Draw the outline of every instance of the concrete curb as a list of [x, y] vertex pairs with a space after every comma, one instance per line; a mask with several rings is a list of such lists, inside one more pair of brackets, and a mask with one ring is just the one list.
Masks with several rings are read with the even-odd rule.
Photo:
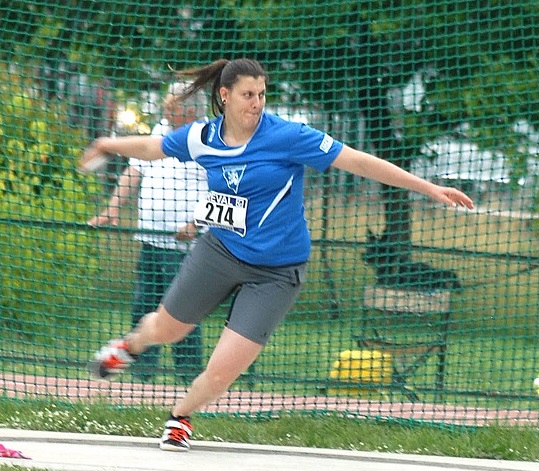
[[[285, 446], [259, 445], [202, 441], [193, 441], [193, 450], [212, 453], [247, 455], [257, 454], [263, 457], [307, 457], [311, 459], [328, 460], [328, 466], [332, 460], [350, 461], [350, 469], [356, 469], [359, 464], [378, 464], [377, 469], [383, 469], [383, 465], [387, 465], [388, 470], [399, 469], [404, 466], [418, 470], [440, 469], [474, 471], [538, 471], [539, 463], [516, 461], [505, 461], [403, 454], [370, 452]], [[11, 429], [0, 429], [0, 441], [17, 443], [20, 450], [24, 452], [24, 442], [36, 442], [45, 445], [49, 444], [68, 450], [70, 446], [78, 445], [108, 447], [119, 447], [132, 448], [138, 451], [142, 448], [156, 450], [158, 440], [154, 438], [135, 437], [74, 433], [68, 433]], [[33, 465], [27, 460], [5, 460], [11, 463], [27, 467]], [[94, 466], [79, 464], [76, 470], [96, 469]], [[74, 470], [73, 466], [66, 468], [55, 468]], [[169, 455], [171, 454], [158, 451], [160, 454]], [[0, 465], [5, 461], [0, 460]]]

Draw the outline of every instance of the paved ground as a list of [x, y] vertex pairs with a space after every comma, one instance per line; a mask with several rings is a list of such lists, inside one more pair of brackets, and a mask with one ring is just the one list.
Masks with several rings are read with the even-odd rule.
[[48, 432], [42, 432], [7, 429], [0, 429], [0, 443], [8, 448], [17, 450], [33, 459], [29, 460], [0, 458], [0, 464], [9, 463], [30, 468], [42, 468], [52, 471], [163, 471], [178, 469], [185, 471], [276, 471], [456, 471], [538, 471], [539, 463], [509, 461], [479, 460], [395, 454], [389, 454], [289, 447], [263, 446], [195, 441], [190, 453], [175, 453], [159, 451], [156, 439]]

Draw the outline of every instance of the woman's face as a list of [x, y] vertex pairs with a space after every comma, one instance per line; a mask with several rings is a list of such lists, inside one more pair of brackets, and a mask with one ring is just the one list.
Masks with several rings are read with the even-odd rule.
[[224, 87], [220, 88], [221, 98], [225, 104], [225, 114], [227, 119], [231, 119], [240, 126], [249, 131], [254, 131], [259, 121], [265, 105], [266, 99], [266, 85], [264, 77], [239, 76], [238, 80], [231, 89]]

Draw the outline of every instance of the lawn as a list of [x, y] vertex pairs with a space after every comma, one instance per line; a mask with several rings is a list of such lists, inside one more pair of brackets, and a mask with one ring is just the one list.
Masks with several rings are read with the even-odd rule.
[[[469, 428], [442, 428], [425, 425], [344, 418], [335, 414], [320, 416], [289, 414], [275, 418], [250, 418], [223, 416], [195, 416], [193, 421], [195, 426], [194, 439], [216, 441], [370, 451], [509, 460], [539, 461], [539, 429], [535, 428], [503, 428], [499, 427]], [[166, 411], [162, 409], [136, 408], [119, 408], [104, 404], [59, 404], [53, 401], [11, 401], [0, 398], [0, 427], [25, 429], [151, 437], [158, 439], [161, 434]]]

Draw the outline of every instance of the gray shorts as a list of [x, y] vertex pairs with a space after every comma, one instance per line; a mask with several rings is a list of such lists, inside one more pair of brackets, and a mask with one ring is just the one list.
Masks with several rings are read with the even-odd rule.
[[194, 249], [185, 259], [179, 271], [164, 296], [162, 303], [166, 310], [176, 319], [184, 323], [197, 324], [234, 293], [234, 298], [226, 324], [233, 331], [260, 345], [265, 345], [278, 325], [292, 306], [298, 295], [306, 273], [306, 263], [282, 267], [255, 266], [242, 262], [230, 253], [217, 238], [209, 231], [201, 237]]

